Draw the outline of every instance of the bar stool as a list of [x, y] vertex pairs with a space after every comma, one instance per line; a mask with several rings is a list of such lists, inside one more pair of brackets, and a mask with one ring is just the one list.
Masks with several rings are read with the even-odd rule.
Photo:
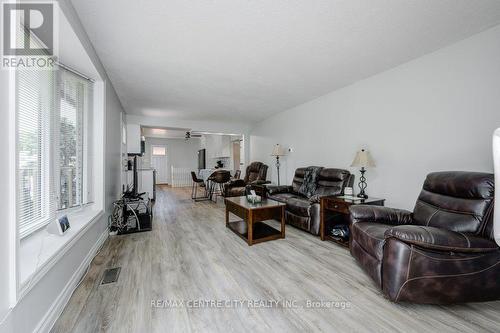
[[[195, 201], [197, 201], [208, 200], [209, 198], [208, 192], [203, 180], [197, 177], [195, 172], [191, 170], [192, 182], [192, 189], [191, 198]], [[205, 195], [201, 197], [197, 196], [198, 187], [203, 187], [205, 191]]]
[[215, 200], [213, 201], [217, 202], [217, 196], [224, 196], [225, 192], [225, 185], [231, 180], [231, 176], [229, 171], [225, 170], [218, 170], [220, 171], [216, 171], [209, 177], [210, 183], [210, 193], [209, 197], [212, 199], [215, 193]]

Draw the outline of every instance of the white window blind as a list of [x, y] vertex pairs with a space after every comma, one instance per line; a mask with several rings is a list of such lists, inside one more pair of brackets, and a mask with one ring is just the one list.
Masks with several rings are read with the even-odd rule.
[[[55, 70], [40, 70], [18, 69], [16, 73], [16, 105], [17, 117], [16, 121], [17, 133], [16, 143], [17, 147], [17, 204], [18, 226], [21, 237], [25, 236], [48, 223], [54, 216], [54, 207], [53, 186], [51, 182], [53, 169], [51, 140], [53, 129], [53, 112], [55, 104]], [[16, 37], [29, 34], [25, 27], [20, 26]], [[37, 43], [36, 39], [31, 41]]]
[[17, 190], [17, 218], [20, 237], [25, 237], [55, 219], [56, 211], [83, 205], [93, 201], [92, 174], [92, 142], [93, 82], [61, 67], [56, 70], [16, 70], [16, 100]]
[[92, 200], [91, 187], [92, 170], [90, 161], [91, 157], [92, 138], [89, 134], [91, 130], [92, 102], [93, 104], [92, 94], [93, 86], [92, 82], [67, 70], [61, 69], [58, 76], [58, 82], [59, 104], [57, 122], [59, 136], [56, 138], [58, 150], [56, 158], [58, 165], [58, 177], [56, 177], [56, 185], [58, 201], [58, 209], [65, 209], [88, 203]]
[[50, 135], [52, 131], [51, 122], [51, 114], [55, 104], [54, 95], [54, 71], [18, 70], [17, 77], [17, 147], [18, 165], [18, 218], [21, 237], [28, 234], [49, 222], [49, 219], [53, 217], [52, 208], [54, 201], [50, 196], [52, 185], [50, 184], [52, 164], [50, 158], [51, 154]]

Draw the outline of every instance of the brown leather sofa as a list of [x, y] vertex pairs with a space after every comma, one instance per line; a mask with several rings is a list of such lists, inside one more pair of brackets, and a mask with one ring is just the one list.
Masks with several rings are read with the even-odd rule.
[[435, 172], [427, 176], [413, 212], [391, 208], [361, 205], [351, 207], [351, 229], [350, 250], [352, 254], [390, 300], [424, 303], [451, 303], [484, 301], [500, 299], [500, 249], [493, 239], [493, 218], [494, 178], [493, 174], [466, 172]]
[[244, 179], [235, 179], [228, 183], [225, 187], [225, 196], [228, 197], [241, 196], [245, 194], [245, 187], [248, 185], [258, 185], [270, 183], [270, 182], [266, 180], [267, 174], [268, 166], [260, 162], [252, 162], [246, 169], [246, 173]]
[[293, 182], [291, 186], [267, 186], [267, 197], [277, 201], [286, 203], [285, 216], [286, 223], [307, 231], [314, 235], [318, 235], [320, 226], [320, 209], [319, 201], [322, 196], [335, 195], [342, 195], [345, 187], [348, 186], [352, 187], [354, 180], [354, 176], [347, 170], [331, 168], [322, 168], [317, 178], [316, 188], [314, 192], [311, 196], [304, 196], [298, 192], [304, 180], [305, 173], [308, 168], [298, 168], [295, 172]]

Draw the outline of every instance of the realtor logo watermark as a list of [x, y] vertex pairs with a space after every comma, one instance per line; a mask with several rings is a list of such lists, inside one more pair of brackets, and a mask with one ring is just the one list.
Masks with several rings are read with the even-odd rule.
[[50, 69], [54, 66], [57, 53], [58, 40], [57, 36], [58, 28], [58, 10], [57, 3], [53, 1], [22, 1], [18, 2], [1, 2], [1, 15], [2, 21], [1, 44], [2, 48], [1, 52], [1, 69]]
[[350, 309], [352, 306], [350, 302], [338, 300], [314, 300], [310, 299], [301, 301], [293, 299], [286, 299], [282, 300], [272, 299], [151, 299], [151, 307], [161, 309], [182, 309], [186, 308], [191, 309], [205, 309], [209, 308], [214, 309], [237, 309], [241, 308], [268, 309], [278, 308], [285, 309], [318, 309], [341, 310]]

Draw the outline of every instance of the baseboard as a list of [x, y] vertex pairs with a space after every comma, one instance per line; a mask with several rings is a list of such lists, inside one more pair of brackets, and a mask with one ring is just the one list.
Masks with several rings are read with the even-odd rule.
[[47, 333], [51, 330], [57, 320], [62, 313], [70, 298], [93, 259], [109, 235], [107, 228], [99, 237], [97, 241], [93, 246], [83, 261], [67, 283], [64, 288], [38, 325], [34, 332]]

